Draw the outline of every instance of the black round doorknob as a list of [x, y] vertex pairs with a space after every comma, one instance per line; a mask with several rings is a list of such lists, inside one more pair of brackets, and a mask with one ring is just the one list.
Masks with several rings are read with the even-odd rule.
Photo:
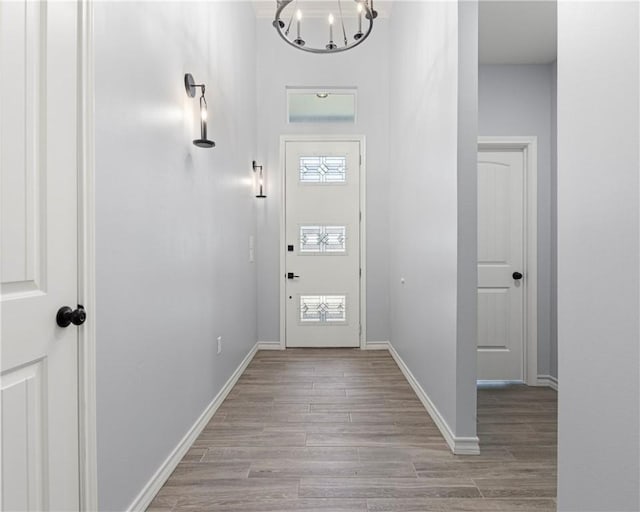
[[514, 272], [512, 275], [512, 276], [514, 280], [519, 280], [523, 278], [523, 274], [519, 272]]
[[64, 306], [59, 309], [57, 313], [56, 320], [57, 325], [64, 328], [69, 326], [71, 324], [78, 326], [83, 324], [86, 320], [86, 311], [82, 305], [78, 305], [77, 309], [74, 310], [67, 306]]

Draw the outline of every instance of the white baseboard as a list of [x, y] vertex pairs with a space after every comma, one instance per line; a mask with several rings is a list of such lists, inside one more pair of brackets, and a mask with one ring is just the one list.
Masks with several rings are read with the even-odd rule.
[[257, 350], [282, 350], [281, 343], [278, 341], [258, 341], [257, 344]]
[[495, 386], [496, 387], [503, 387], [515, 385], [525, 385], [526, 383], [521, 380], [514, 380], [494, 379], [490, 380], [484, 379], [479, 379], [476, 381], [478, 387], [486, 386], [491, 387]]
[[220, 406], [255, 355], [258, 349], [258, 343], [256, 343], [216, 396], [158, 469], [129, 507], [128, 512], [144, 512], [194, 442]]
[[542, 386], [549, 387], [558, 392], [558, 380], [556, 377], [549, 375], [538, 375], [537, 380], [537, 386]]
[[360, 347], [364, 350], [389, 350], [389, 341], [366, 341], [363, 347]]
[[415, 377], [390, 342], [388, 342], [388, 349], [391, 355], [398, 365], [407, 380], [440, 431], [453, 453], [457, 455], [476, 455], [480, 453], [479, 442], [478, 437], [456, 437], [446, 421]]

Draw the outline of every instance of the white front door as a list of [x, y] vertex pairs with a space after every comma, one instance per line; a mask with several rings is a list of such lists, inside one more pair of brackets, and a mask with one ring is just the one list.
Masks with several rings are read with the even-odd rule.
[[78, 327], [61, 328], [56, 323], [57, 310], [64, 304], [76, 309], [78, 292], [77, 239], [77, 4], [73, 2], [36, 2], [24, 0], [0, 3], [0, 91], [1, 259], [1, 425], [2, 511], [79, 510], [78, 419]]
[[286, 276], [285, 296], [286, 306], [286, 347], [358, 347], [360, 341], [360, 143], [356, 141], [287, 141], [285, 145], [285, 186]]
[[524, 154], [522, 150], [506, 150], [502, 151], [480, 151], [478, 158], [478, 380], [524, 380], [524, 336], [523, 332], [524, 296], [524, 273]]

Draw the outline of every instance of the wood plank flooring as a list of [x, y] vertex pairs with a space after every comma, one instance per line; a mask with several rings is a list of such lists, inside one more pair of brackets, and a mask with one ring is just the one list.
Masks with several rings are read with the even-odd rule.
[[508, 511], [513, 512], [550, 512], [556, 510], [556, 393], [548, 388], [517, 387], [481, 389], [478, 393], [478, 427], [482, 453], [478, 456], [454, 456], [390, 355], [385, 351], [303, 349], [259, 352], [220, 408], [148, 508], [149, 512], [220, 511], [269, 512], [284, 511], [327, 512], [369, 511], [382, 512]]

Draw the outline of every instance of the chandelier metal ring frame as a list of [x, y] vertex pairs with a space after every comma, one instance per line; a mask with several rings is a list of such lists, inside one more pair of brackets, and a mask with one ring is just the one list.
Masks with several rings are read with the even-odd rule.
[[[341, 0], [338, 0], [339, 12], [339, 19], [342, 30], [342, 34], [344, 46], [337, 45], [331, 38], [328, 44], [323, 48], [317, 48], [306, 46], [305, 41], [301, 39], [299, 32], [295, 39], [289, 39], [289, 33], [296, 14], [292, 13], [287, 23], [281, 19], [281, 15], [285, 8], [295, 0], [277, 0], [277, 6], [274, 20], [272, 24], [282, 39], [290, 45], [296, 48], [307, 52], [319, 54], [327, 54], [341, 52], [354, 48], [366, 40], [373, 28], [373, 22], [378, 14], [373, 8], [373, 0], [353, 0], [357, 5], [361, 5], [364, 17], [368, 22], [368, 26], [363, 33], [360, 29], [354, 36], [353, 41], [349, 42], [347, 37], [342, 14], [341, 4]], [[299, 24], [299, 18], [295, 21]]]

